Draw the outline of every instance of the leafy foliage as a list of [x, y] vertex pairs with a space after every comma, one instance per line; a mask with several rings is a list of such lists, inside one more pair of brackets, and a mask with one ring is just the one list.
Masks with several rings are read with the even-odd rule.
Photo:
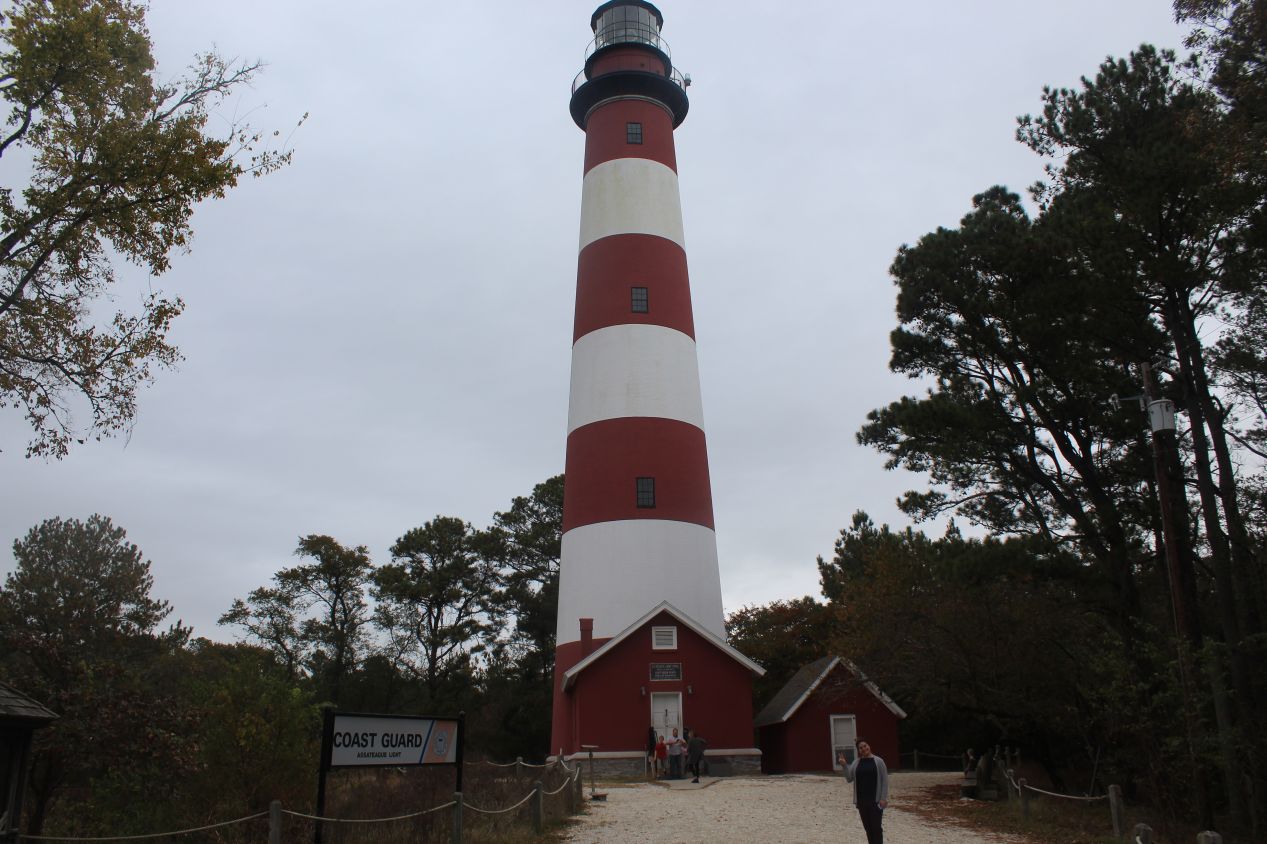
[[375, 621], [386, 634], [395, 664], [424, 682], [429, 706], [448, 705], [455, 685], [473, 669], [470, 657], [484, 649], [484, 641], [493, 628], [501, 580], [499, 571], [488, 559], [489, 539], [459, 518], [439, 516], [406, 533], [391, 546], [393, 562], [380, 567], [375, 574], [373, 592], [377, 604]]
[[190, 738], [193, 712], [152, 681], [156, 664], [186, 641], [189, 631], [178, 626], [161, 633], [156, 628], [169, 612], [167, 603], [149, 597], [153, 579], [139, 549], [108, 518], [92, 516], [87, 521], [48, 519], [13, 544], [16, 567], [0, 590], [0, 676], [57, 712], [61, 719], [36, 735], [35, 762], [31, 775], [31, 828], [38, 833], [58, 794], [68, 787], [82, 787], [94, 781], [140, 780], [153, 774], [156, 766], [189, 763], [194, 748]]
[[274, 586], [255, 589], [245, 601], [237, 599], [219, 623], [241, 625], [251, 637], [271, 648], [292, 678], [299, 664], [321, 677], [329, 700], [337, 704], [343, 679], [356, 667], [362, 652], [369, 615], [365, 592], [373, 571], [366, 546], [346, 548], [329, 536], [311, 535], [300, 539], [295, 555], [313, 558], [313, 562], [280, 570], [274, 576]]
[[760, 606], [744, 606], [726, 617], [726, 631], [729, 644], [764, 667], [767, 674], [753, 681], [753, 703], [756, 711], [773, 697], [800, 668], [824, 655], [824, 649], [833, 638], [835, 621], [832, 608], [808, 596], [795, 600], [774, 602]]
[[996, 188], [974, 198], [974, 209], [956, 230], [941, 229], [900, 250], [891, 270], [899, 283], [898, 314], [901, 325], [892, 333], [892, 368], [913, 377], [931, 377], [936, 387], [923, 398], [907, 397], [871, 413], [857, 440], [888, 452], [890, 465], [928, 473], [935, 489], [906, 495], [902, 507], [919, 519], [954, 510], [991, 531], [1037, 537], [1054, 546], [1075, 545], [1100, 566], [1105, 584], [1121, 607], [1132, 613], [1137, 602], [1131, 572], [1145, 554], [1148, 526], [1138, 518], [1149, 490], [1143, 480], [1148, 455], [1137, 434], [1138, 421], [1109, 407], [1107, 398], [1131, 388], [1124, 360], [1149, 360], [1161, 338], [1141, 314], [1132, 297], [1107, 283], [1102, 271], [1079, 260], [1067, 246], [1072, 208], [1062, 203], [1049, 222], [1033, 223], [1015, 194]]
[[504, 589], [501, 596], [503, 607], [515, 621], [510, 643], [522, 653], [535, 655], [540, 661], [534, 668], [547, 684], [552, 683], [563, 509], [563, 475], [558, 475], [534, 487], [531, 495], [514, 498], [508, 511], [495, 513], [488, 537], [493, 544], [493, 553], [506, 572]]
[[[205, 132], [214, 105], [254, 78], [260, 63], [231, 64], [213, 54], [198, 56], [186, 77], [171, 84], [158, 84], [142, 3], [121, 0], [17, 0], [5, 14], [0, 35], [0, 93], [9, 111], [0, 146], [9, 168], [30, 164], [26, 187], [0, 187], [0, 405], [21, 408], [34, 431], [26, 454], [64, 457], [72, 441], [89, 434], [99, 437], [127, 428], [135, 415], [137, 388], [151, 380], [155, 368], [171, 367], [180, 357], [166, 336], [183, 303], [156, 293], [144, 298], [135, 312], [121, 311], [102, 318], [99, 302], [116, 281], [114, 259], [121, 258], [156, 276], [168, 270], [171, 250], [189, 248], [193, 208], [203, 199], [223, 197], [243, 174], [266, 175], [289, 162], [289, 154], [260, 148], [261, 134], [237, 124], [218, 137]], [[73, 401], [83, 405], [91, 422], [75, 422]]]
[[[879, 663], [867, 668], [931, 710], [989, 720], [1000, 737], [1023, 736], [1040, 758], [1076, 757], [1075, 735], [1086, 747], [1110, 745], [1108, 763], [1175, 811], [1199, 809], [1202, 824], [1213, 823], [1210, 783], [1236, 822], [1245, 824], [1264, 775], [1260, 717], [1267, 693], [1251, 666], [1262, 662], [1264, 588], [1261, 508], [1255, 510], [1262, 466], [1252, 461], [1263, 430], [1262, 296], [1267, 264], [1267, 175], [1254, 96], [1261, 83], [1261, 2], [1181, 2], [1178, 10], [1203, 22], [1195, 42], [1209, 52], [1183, 68], [1173, 54], [1144, 45], [1124, 59], [1109, 59], [1076, 89], [1045, 88], [1041, 114], [1020, 118], [1017, 138], [1047, 160], [1048, 179], [1031, 190], [1038, 212], [1031, 217], [1019, 197], [998, 186], [978, 196], [957, 229], [940, 229], [901, 249], [891, 269], [900, 289], [891, 368], [932, 385], [925, 397], [905, 397], [871, 413], [858, 439], [889, 454], [890, 464], [928, 473], [932, 488], [907, 494], [902, 506], [919, 519], [953, 511], [988, 531], [986, 540], [895, 534], [856, 519], [823, 572], [824, 591], [840, 608], [843, 639]], [[1180, 408], [1179, 452], [1167, 451], [1165, 431], [1152, 444], [1133, 402], [1108, 399], [1142, 393], [1171, 399]], [[1155, 484], [1177, 477], [1165, 499], [1178, 513], [1168, 526]], [[884, 607], [902, 606], [901, 622], [883, 621]]]

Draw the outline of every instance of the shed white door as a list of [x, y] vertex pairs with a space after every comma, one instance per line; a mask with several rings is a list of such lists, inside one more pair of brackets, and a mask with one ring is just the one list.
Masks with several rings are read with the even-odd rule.
[[672, 729], [678, 728], [681, 733], [681, 694], [677, 692], [669, 693], [654, 693], [650, 695], [651, 699], [652, 717], [651, 722], [658, 734], [670, 738]]
[[852, 762], [856, 757], [856, 741], [857, 735], [855, 715], [830, 715], [830, 724], [832, 747], [832, 763], [833, 769], [839, 771], [842, 767], [838, 761], [838, 757], [841, 752], [845, 753], [847, 762]]

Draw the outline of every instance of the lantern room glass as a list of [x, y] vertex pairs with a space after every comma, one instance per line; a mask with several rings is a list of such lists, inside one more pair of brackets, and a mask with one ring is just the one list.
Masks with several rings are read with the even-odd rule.
[[615, 44], [628, 43], [645, 43], [659, 48], [661, 44], [656, 16], [652, 11], [637, 5], [622, 5], [613, 7], [603, 12], [598, 19], [595, 31], [596, 35], [594, 45], [596, 49]]

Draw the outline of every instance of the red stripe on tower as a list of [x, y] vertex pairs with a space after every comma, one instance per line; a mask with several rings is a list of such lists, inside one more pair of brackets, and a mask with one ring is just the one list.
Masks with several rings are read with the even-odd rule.
[[[595, 330], [621, 324], [652, 324], [674, 329], [692, 338], [694, 331], [685, 251], [674, 242], [653, 235], [626, 234], [602, 238], [589, 244], [580, 253], [578, 264], [574, 341]], [[639, 310], [635, 310], [635, 296], [640, 299]]]

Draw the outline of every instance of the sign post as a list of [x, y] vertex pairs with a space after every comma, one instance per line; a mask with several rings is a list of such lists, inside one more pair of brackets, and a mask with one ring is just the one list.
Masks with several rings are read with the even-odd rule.
[[[461, 791], [464, 729], [464, 712], [455, 717], [429, 717], [338, 712], [328, 708], [323, 714], [322, 744], [316, 810], [317, 817], [325, 817], [326, 784], [328, 771], [334, 768], [375, 766], [384, 767], [406, 767], [432, 765], [453, 765], [456, 769], [456, 790]], [[321, 821], [316, 822], [313, 844], [321, 844]]]

